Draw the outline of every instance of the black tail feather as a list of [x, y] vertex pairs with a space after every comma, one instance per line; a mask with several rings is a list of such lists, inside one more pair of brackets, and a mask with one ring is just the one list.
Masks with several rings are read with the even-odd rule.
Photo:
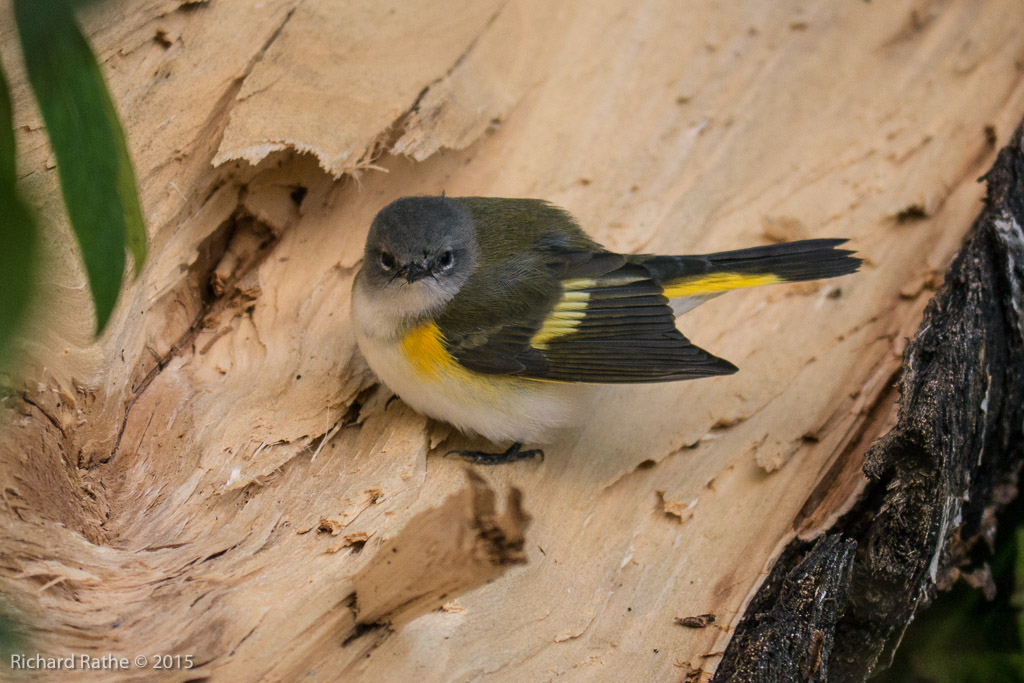
[[719, 273], [735, 273], [747, 275], [772, 274], [787, 282], [792, 282], [836, 277], [856, 272], [863, 261], [850, 250], [836, 248], [848, 241], [844, 239], [812, 239], [695, 256], [658, 256], [645, 260], [643, 264], [657, 281], [665, 283], [691, 277]]
[[835, 277], [855, 272], [863, 261], [853, 255], [854, 251], [836, 248], [845, 243], [847, 239], [811, 239], [706, 255], [702, 257], [712, 265], [710, 272], [735, 272], [747, 274], [774, 274], [787, 281], [799, 281]]

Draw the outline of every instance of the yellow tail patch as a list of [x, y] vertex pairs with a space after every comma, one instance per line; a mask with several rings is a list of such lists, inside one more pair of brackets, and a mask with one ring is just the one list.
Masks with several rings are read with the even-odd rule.
[[773, 274], [766, 274], [748, 275], [736, 273], [717, 273], [708, 275], [680, 279], [665, 285], [663, 290], [666, 297], [670, 299], [714, 294], [735, 289], [772, 284], [783, 283], [783, 279]]

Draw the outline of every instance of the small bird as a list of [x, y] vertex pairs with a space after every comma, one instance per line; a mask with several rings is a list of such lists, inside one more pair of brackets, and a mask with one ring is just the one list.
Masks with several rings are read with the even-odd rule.
[[568, 212], [540, 199], [418, 196], [398, 199], [381, 210], [373, 220], [352, 294], [352, 310], [357, 343], [369, 365], [383, 383], [416, 411], [497, 443], [513, 442], [505, 452], [452, 451], [475, 462], [494, 464], [540, 455], [540, 449], [523, 450], [523, 444], [542, 441], [572, 417], [581, 384], [649, 383], [682, 380], [735, 373], [736, 366], [693, 345], [676, 327], [676, 316], [725, 291], [745, 287], [835, 277], [855, 272], [862, 261], [839, 247], [844, 239], [815, 239], [695, 256], [630, 255], [610, 252], [589, 237]]

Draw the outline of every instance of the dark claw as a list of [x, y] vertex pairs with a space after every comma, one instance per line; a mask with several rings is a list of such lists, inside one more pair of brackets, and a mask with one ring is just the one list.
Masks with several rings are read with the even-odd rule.
[[511, 445], [506, 451], [498, 453], [470, 450], [453, 450], [446, 453], [444, 457], [454, 454], [470, 462], [489, 465], [503, 464], [529, 458], [538, 457], [542, 462], [544, 458], [543, 450], [538, 449], [522, 450], [522, 443], [517, 442]]

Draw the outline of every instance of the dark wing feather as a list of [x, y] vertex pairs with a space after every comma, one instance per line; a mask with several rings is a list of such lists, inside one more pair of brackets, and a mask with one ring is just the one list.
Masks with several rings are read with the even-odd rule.
[[[477, 372], [565, 382], [606, 383], [637, 383], [681, 380], [736, 372], [733, 365], [691, 344], [676, 328], [674, 315], [661, 287], [644, 265], [624, 256], [607, 252], [552, 249], [531, 252], [535, 261], [530, 268], [505, 269], [500, 273], [482, 271], [471, 289], [455, 297], [438, 322], [449, 351], [464, 367]], [[528, 289], [532, 304], [520, 296]], [[514, 277], [513, 269], [524, 274], [521, 278]], [[508, 306], [509, 296], [518, 303]]]

